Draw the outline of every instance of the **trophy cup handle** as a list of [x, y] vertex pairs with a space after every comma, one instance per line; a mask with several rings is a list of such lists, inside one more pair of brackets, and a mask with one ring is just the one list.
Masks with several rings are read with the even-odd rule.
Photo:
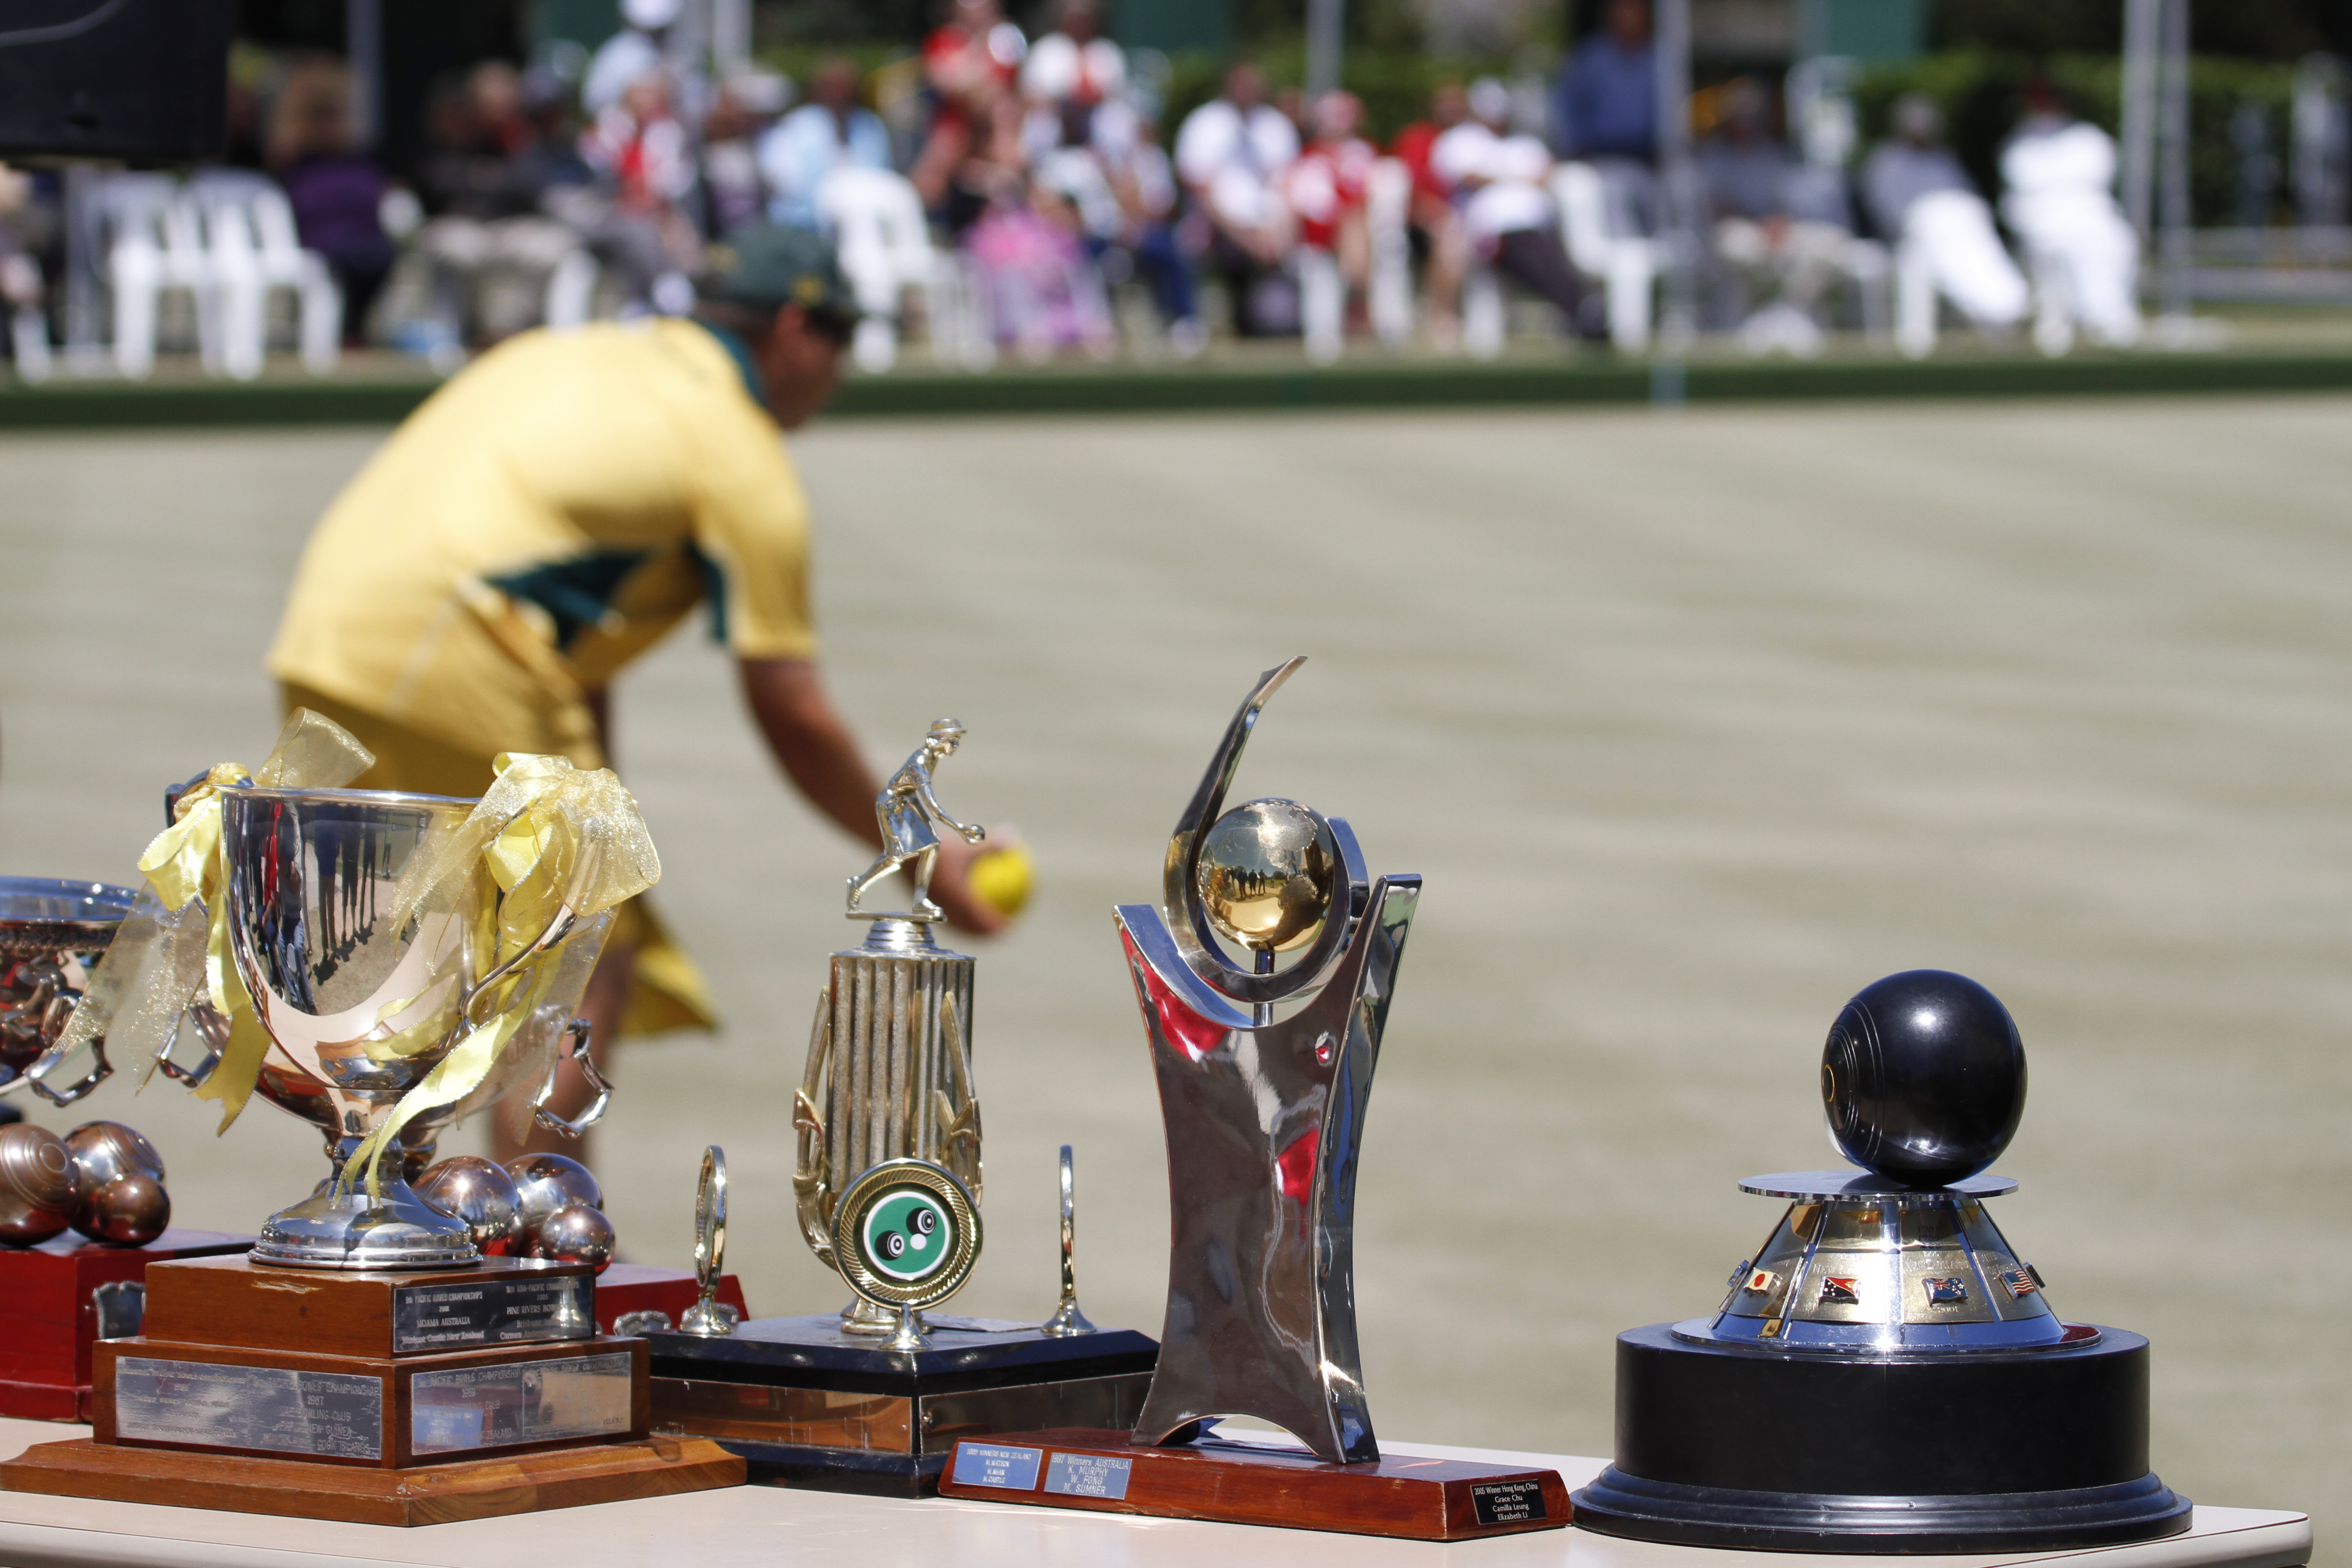
[[[533, 1099], [533, 1113], [538, 1123], [566, 1137], [578, 1139], [603, 1116], [612, 1097], [612, 1088], [599, 1074], [593, 1058], [592, 1026], [587, 1018], [575, 1017], [564, 1027], [563, 1037]], [[578, 1063], [597, 1097], [581, 1116], [568, 1120], [547, 1109], [547, 1102], [553, 1092], [561, 1063], [567, 1056]]]
[[29, 1084], [36, 1094], [59, 1107], [68, 1106], [88, 1095], [112, 1075], [113, 1069], [106, 1054], [103, 1036], [88, 1040], [86, 1048], [90, 1063], [81, 1076], [63, 1087], [54, 1087], [47, 1080], [64, 1063], [65, 1056], [58, 1045], [53, 1042], [22, 1075], [0, 1089], [0, 1095], [9, 1094]]
[[835, 1199], [826, 1178], [830, 1158], [827, 1130], [819, 1105], [832, 1047], [832, 996], [830, 985], [820, 992], [803, 1083], [794, 1098], [794, 1125], [797, 1142], [794, 1186], [796, 1217], [805, 1239], [820, 1261], [829, 1267], [836, 1267], [829, 1233]]
[[230, 1020], [207, 1001], [201, 998], [191, 1004], [186, 1015], [205, 1044], [205, 1055], [193, 1066], [183, 1067], [172, 1058], [179, 1040], [176, 1028], [155, 1054], [153, 1065], [167, 1076], [194, 1089], [203, 1088], [218, 1066], [230, 1032]]

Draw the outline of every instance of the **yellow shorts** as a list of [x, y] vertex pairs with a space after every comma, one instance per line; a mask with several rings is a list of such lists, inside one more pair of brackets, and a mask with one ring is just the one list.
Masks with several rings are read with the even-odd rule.
[[[306, 707], [348, 730], [377, 757], [374, 766], [353, 784], [357, 787], [473, 798], [487, 791], [495, 778], [490, 760], [368, 713], [318, 691], [289, 682], [281, 684], [282, 708], [287, 715]], [[675, 942], [645, 895], [618, 907], [607, 950], [634, 949], [635, 983], [621, 1030], [624, 1037], [686, 1028], [715, 1031], [719, 1025], [705, 980], [689, 955]], [[585, 765], [601, 765], [601, 759], [572, 759]]]

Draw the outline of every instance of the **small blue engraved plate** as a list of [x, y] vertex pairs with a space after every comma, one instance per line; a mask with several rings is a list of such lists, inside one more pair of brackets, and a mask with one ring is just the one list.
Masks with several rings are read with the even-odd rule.
[[1123, 1500], [1127, 1493], [1132, 1465], [1130, 1458], [1055, 1452], [1051, 1458], [1044, 1489], [1049, 1493]]
[[1036, 1489], [1043, 1451], [1036, 1448], [980, 1445], [967, 1441], [960, 1444], [956, 1452], [954, 1478], [958, 1483], [1011, 1489], [1028, 1490]]

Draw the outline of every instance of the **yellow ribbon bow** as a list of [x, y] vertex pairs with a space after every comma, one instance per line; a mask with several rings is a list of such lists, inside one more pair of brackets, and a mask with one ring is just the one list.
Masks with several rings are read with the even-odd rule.
[[459, 1040], [354, 1151], [340, 1179], [348, 1188], [364, 1173], [371, 1196], [381, 1196], [380, 1162], [409, 1121], [425, 1111], [461, 1101], [485, 1081], [519, 1030], [544, 1006], [562, 1001], [567, 1014], [583, 978], [581, 968], [560, 960], [587, 921], [658, 882], [660, 862], [634, 797], [608, 768], [584, 772], [562, 756], [501, 753], [493, 762], [498, 778], [464, 824], [417, 861], [404, 878], [390, 918], [394, 930], [425, 911], [459, 909], [475, 879], [486, 871], [499, 889], [494, 963], [465, 1001]]
[[259, 770], [229, 762], [214, 766], [174, 802], [173, 824], [151, 842], [138, 864], [148, 883], [94, 973], [56, 1049], [60, 1058], [102, 1037], [143, 1065], [142, 1089], [168, 1051], [183, 1016], [202, 999], [229, 1025], [226, 1041], [215, 1042], [220, 1059], [194, 1093], [223, 1105], [222, 1132], [236, 1120], [251, 1095], [269, 1044], [230, 952], [222, 841], [222, 791], [248, 783], [264, 787], [334, 788], [347, 784], [374, 765], [374, 755], [341, 727], [307, 709], [296, 710]]

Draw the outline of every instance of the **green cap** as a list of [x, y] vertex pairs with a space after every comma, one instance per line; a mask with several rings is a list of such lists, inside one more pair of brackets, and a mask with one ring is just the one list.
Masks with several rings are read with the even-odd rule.
[[705, 269], [698, 287], [702, 298], [772, 311], [790, 305], [854, 320], [860, 312], [830, 242], [813, 231], [762, 223], [746, 226], [705, 247]]

